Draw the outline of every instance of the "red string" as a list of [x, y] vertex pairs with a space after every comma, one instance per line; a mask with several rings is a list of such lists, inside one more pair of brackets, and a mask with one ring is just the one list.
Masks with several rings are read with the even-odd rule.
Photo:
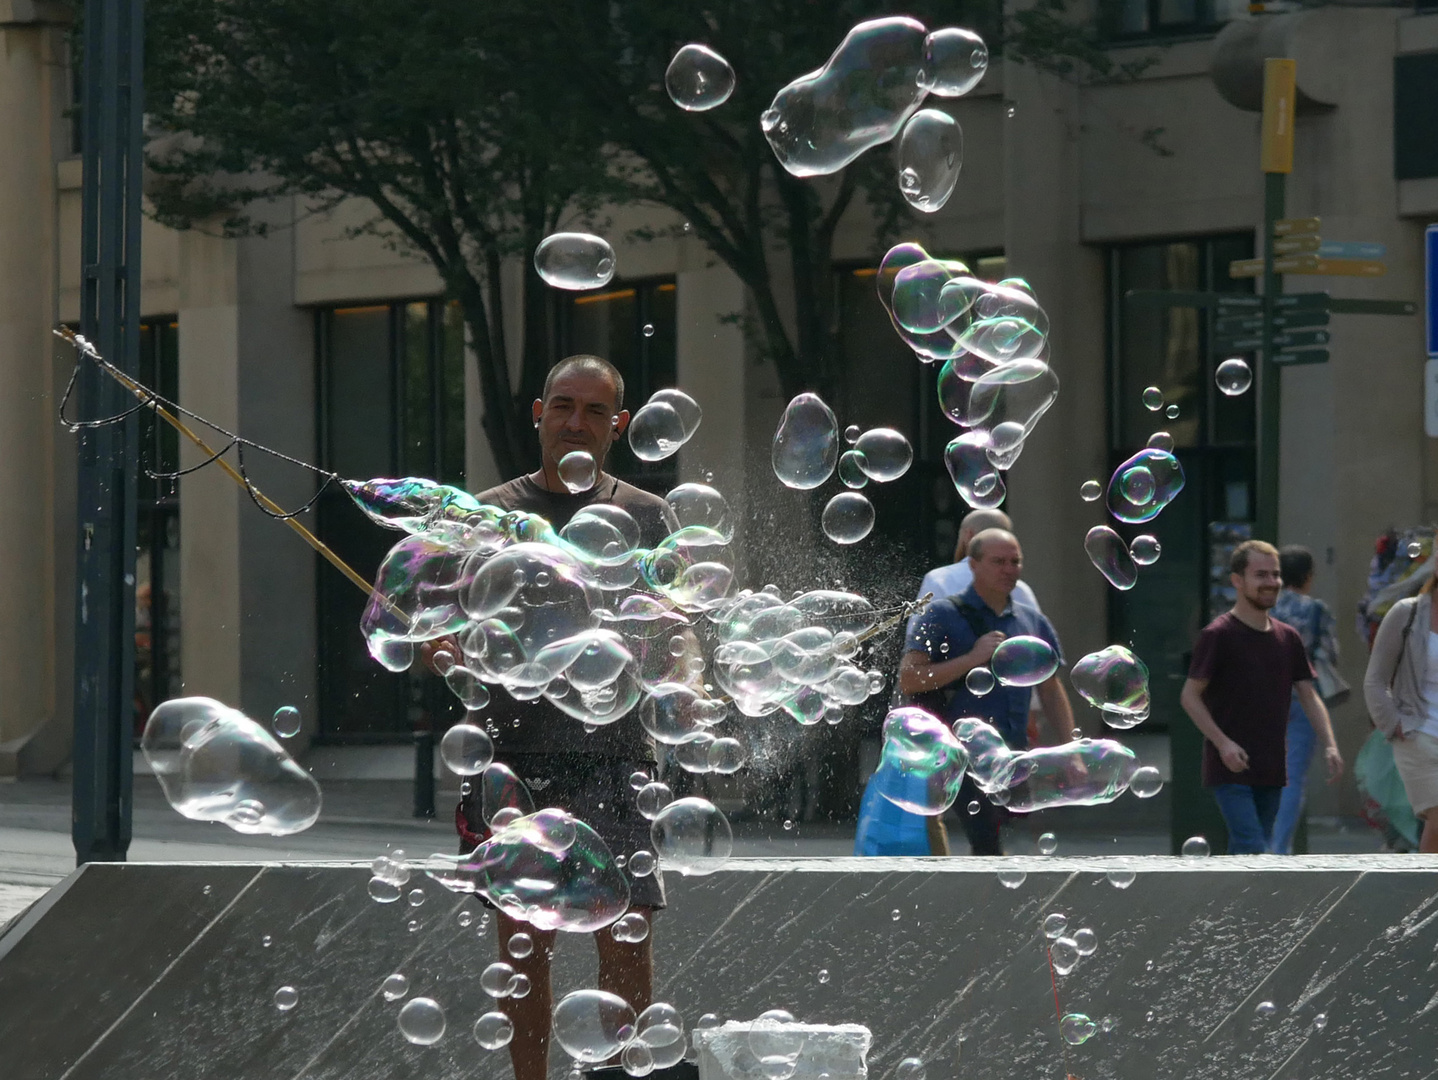
[[1067, 1043], [1063, 1036], [1062, 1023], [1062, 1010], [1057, 989], [1056, 974], [1052, 959], [1052, 951], [1051, 946], [1046, 946], [1046, 954], [1051, 977], [1051, 983], [1053, 990], [1057, 1022], [1059, 1027], [1060, 1042], [1064, 1057], [1066, 1080], [1078, 1080], [1071, 1071]]

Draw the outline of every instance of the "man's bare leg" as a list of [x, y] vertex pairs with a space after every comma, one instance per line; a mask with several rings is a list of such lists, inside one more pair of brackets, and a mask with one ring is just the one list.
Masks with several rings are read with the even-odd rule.
[[653, 980], [652, 934], [654, 911], [650, 907], [632, 907], [629, 911], [642, 915], [650, 922], [651, 932], [640, 942], [622, 942], [615, 940], [608, 927], [598, 931], [594, 935], [599, 956], [598, 989], [620, 996], [631, 1005], [637, 1014], [652, 1004]]
[[[526, 923], [519, 922], [500, 912], [495, 912], [501, 960], [512, 965], [516, 972], [525, 974], [530, 979], [530, 991], [524, 998], [503, 998], [500, 1007], [513, 1023], [514, 1033], [509, 1049], [516, 1080], [545, 1080], [547, 1072], [552, 1006], [552, 993], [550, 972], [556, 932], [539, 930]], [[513, 958], [508, 951], [509, 938], [518, 931], [528, 934], [534, 941], [533, 953], [526, 958]]]

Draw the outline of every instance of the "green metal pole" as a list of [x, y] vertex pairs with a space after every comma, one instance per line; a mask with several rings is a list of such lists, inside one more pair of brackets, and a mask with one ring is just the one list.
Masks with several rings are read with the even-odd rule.
[[1255, 520], [1255, 537], [1277, 543], [1278, 538], [1279, 488], [1279, 441], [1281, 408], [1280, 385], [1281, 369], [1275, 361], [1274, 335], [1275, 301], [1282, 291], [1281, 277], [1274, 269], [1274, 228], [1277, 221], [1285, 216], [1286, 173], [1264, 173], [1264, 200], [1262, 345], [1259, 357], [1258, 387], [1257, 464]]

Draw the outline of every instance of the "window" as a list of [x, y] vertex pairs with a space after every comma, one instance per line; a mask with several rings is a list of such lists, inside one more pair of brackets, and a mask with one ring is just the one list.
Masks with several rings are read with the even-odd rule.
[[[434, 299], [413, 302], [321, 310], [317, 314], [319, 457], [324, 467], [348, 478], [415, 475], [457, 485], [464, 482], [464, 326], [458, 306]], [[449, 697], [435, 679], [410, 678], [385, 671], [370, 657], [358, 628], [367, 597], [321, 561], [318, 583], [320, 733], [323, 738], [351, 740], [392, 739], [406, 735], [420, 719], [450, 708]], [[318, 535], [364, 577], [372, 578], [399, 533], [379, 528], [362, 515], [342, 491], [330, 488], [318, 503]]]
[[1395, 178], [1399, 180], [1438, 177], [1438, 89], [1438, 52], [1394, 57], [1393, 93]]
[[[594, 354], [611, 362], [625, 379], [625, 407], [632, 413], [638, 410], [656, 390], [677, 386], [677, 289], [672, 277], [612, 284], [606, 291], [560, 297], [557, 340], [560, 348], [554, 360], [578, 353]], [[634, 456], [626, 440], [622, 439], [612, 448], [605, 470], [644, 488], [663, 495], [678, 482], [677, 455], [657, 462], [644, 462]]]
[[1202, 35], [1212, 34], [1227, 21], [1247, 13], [1247, 5], [1236, 0], [1106, 0], [1101, 9], [1101, 17], [1106, 25], [1109, 36], [1115, 39], [1167, 36]]

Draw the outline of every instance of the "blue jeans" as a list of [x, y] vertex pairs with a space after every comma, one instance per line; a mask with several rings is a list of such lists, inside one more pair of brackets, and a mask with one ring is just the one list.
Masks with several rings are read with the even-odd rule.
[[1210, 788], [1227, 827], [1228, 835], [1227, 855], [1267, 853], [1283, 789], [1276, 786], [1254, 786], [1238, 784], [1222, 784]]
[[1306, 801], [1306, 786], [1310, 762], [1316, 743], [1316, 735], [1295, 694], [1291, 702], [1286, 737], [1286, 762], [1287, 784], [1283, 789], [1277, 816], [1274, 822], [1269, 850], [1271, 854], [1291, 855], [1294, 835]]

